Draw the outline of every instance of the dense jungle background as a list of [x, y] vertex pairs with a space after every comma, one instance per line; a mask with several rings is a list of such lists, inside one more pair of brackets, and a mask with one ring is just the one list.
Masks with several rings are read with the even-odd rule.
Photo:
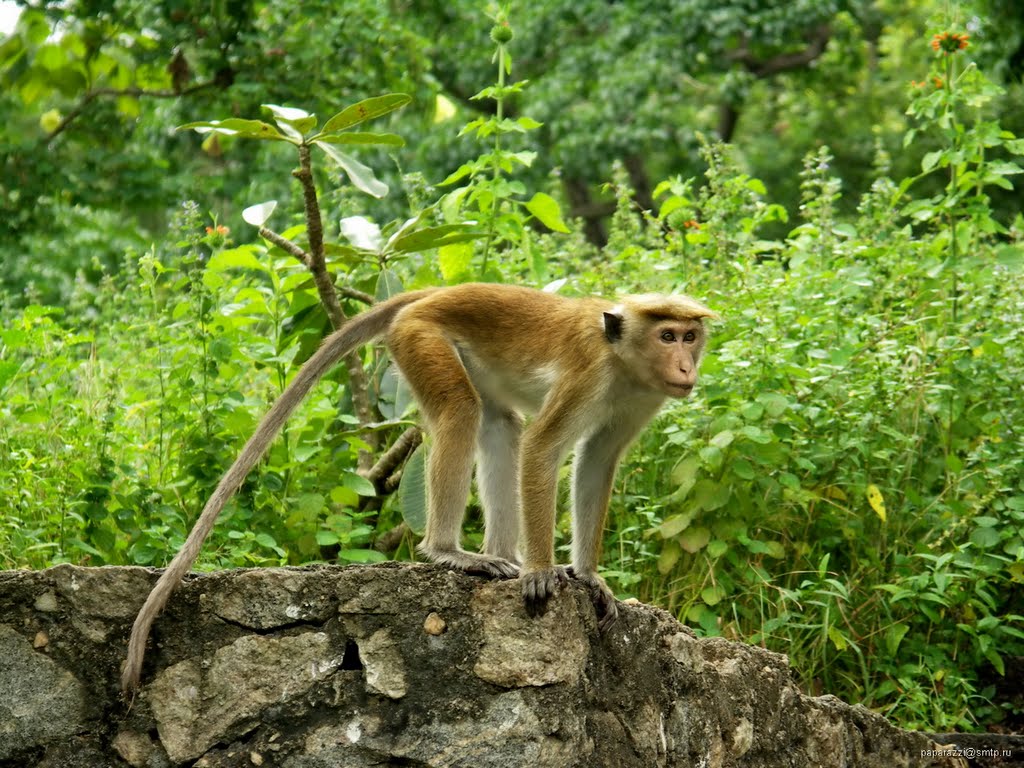
[[[213, 487], [265, 410], [333, 324], [400, 290], [478, 280], [514, 283], [577, 295], [680, 290], [720, 311], [695, 396], [668, 406], [631, 449], [616, 480], [602, 570], [617, 594], [660, 604], [702, 634], [727, 636], [789, 654], [805, 688], [863, 703], [909, 728], [1018, 731], [1024, 721], [1024, 233], [1019, 184], [1024, 140], [1024, 6], [1014, 0], [632, 0], [539, 0], [496, 6], [474, 1], [39, 0], [3, 4], [0, 72], [0, 568], [41, 568], [55, 563], [164, 565], [177, 549]], [[365, 350], [318, 387], [228, 508], [199, 562], [203, 568], [412, 558], [423, 515], [423, 445], [408, 391], [381, 350]], [[480, 515], [471, 499], [466, 546], [480, 546]], [[568, 516], [561, 516], [557, 546], [567, 560]]]

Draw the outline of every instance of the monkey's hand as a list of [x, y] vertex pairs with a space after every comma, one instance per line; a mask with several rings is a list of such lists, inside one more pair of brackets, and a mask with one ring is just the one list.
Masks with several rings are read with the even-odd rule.
[[591, 600], [594, 605], [598, 621], [599, 632], [606, 632], [618, 618], [618, 609], [617, 602], [613, 593], [604, 580], [596, 571], [579, 571], [570, 566], [567, 570], [570, 576], [587, 588]]
[[532, 618], [545, 615], [548, 600], [558, 588], [568, 583], [568, 578], [565, 568], [561, 566], [552, 566], [552, 567], [534, 570], [522, 570], [520, 577], [522, 593], [527, 614]]

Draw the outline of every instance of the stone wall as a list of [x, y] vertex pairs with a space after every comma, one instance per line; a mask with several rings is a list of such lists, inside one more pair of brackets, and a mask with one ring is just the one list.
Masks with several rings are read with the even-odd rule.
[[42, 572], [0, 572], [0, 768], [104, 766], [287, 766], [291, 768], [449, 767], [480, 768], [652, 768], [662, 766], [826, 767], [964, 766], [924, 735], [897, 730], [880, 716], [832, 697], [805, 697], [794, 684], [786, 657], [722, 639], [699, 639], [663, 611], [640, 605], [624, 605], [618, 622], [605, 636], [597, 633], [593, 608], [582, 589], [571, 587], [557, 595], [544, 618], [527, 618], [515, 582], [487, 581], [428, 565], [386, 564], [370, 567], [239, 570], [192, 577], [175, 595], [154, 630], [140, 694], [130, 705], [118, 696], [117, 679], [131, 622], [157, 575], [148, 569], [56, 567]]

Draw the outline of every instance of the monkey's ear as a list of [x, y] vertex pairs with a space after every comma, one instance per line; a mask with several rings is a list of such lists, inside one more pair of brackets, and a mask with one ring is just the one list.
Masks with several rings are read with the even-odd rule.
[[622, 338], [622, 329], [623, 317], [622, 310], [617, 307], [612, 310], [603, 312], [605, 335], [609, 342], [615, 342]]

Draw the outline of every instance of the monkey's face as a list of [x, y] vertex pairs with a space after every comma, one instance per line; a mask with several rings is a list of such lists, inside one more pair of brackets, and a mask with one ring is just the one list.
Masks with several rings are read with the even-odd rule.
[[650, 380], [652, 387], [671, 397], [683, 398], [689, 396], [697, 382], [699, 360], [704, 346], [705, 336], [703, 324], [698, 320], [668, 320], [654, 324], [647, 342]]

